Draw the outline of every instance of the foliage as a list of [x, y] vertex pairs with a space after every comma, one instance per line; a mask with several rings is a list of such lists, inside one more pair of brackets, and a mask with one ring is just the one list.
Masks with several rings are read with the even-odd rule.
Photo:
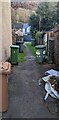
[[42, 32], [38, 31], [35, 36], [36, 39], [40, 38], [41, 40], [42, 38]]
[[35, 35], [37, 31], [36, 29], [31, 28], [31, 30], [30, 30], [32, 38], [35, 39]]
[[31, 26], [31, 32], [32, 38], [35, 38], [35, 34], [39, 28], [38, 24], [39, 20], [38, 15], [37, 16], [34, 12], [33, 15], [32, 13], [29, 19], [29, 23]]
[[11, 9], [11, 17], [12, 23], [17, 22], [28, 22], [29, 17], [30, 13], [30, 10], [29, 10], [22, 8], [17, 8], [16, 10], [12, 8]]
[[19, 53], [18, 56], [18, 61], [20, 62], [24, 62], [25, 61], [24, 57], [24, 53]]
[[57, 20], [57, 24], [59, 24], [59, 2], [58, 0], [57, 7], [57, 18], [56, 16]]
[[36, 43], [37, 44], [42, 44], [42, 38], [43, 32], [38, 31], [38, 33], [37, 31], [35, 35]]
[[23, 49], [23, 53], [19, 53], [18, 56], [18, 61], [20, 62], [24, 62], [25, 60], [25, 52], [26, 48], [24, 46]]
[[[38, 30], [41, 31], [47, 31], [53, 28], [54, 26], [55, 28], [56, 22], [57, 24], [59, 20], [59, 18], [57, 14], [59, 14], [59, 7], [57, 3], [58, 2], [41, 2], [38, 6], [36, 10], [36, 14], [32, 14], [30, 17], [30, 20], [29, 21], [31, 25], [31, 29], [32, 31], [36, 29], [38, 32]], [[57, 5], [57, 6], [56, 7], [56, 5]], [[58, 20], [58, 21], [57, 21], [57, 20]]]
[[55, 25], [56, 21], [56, 15], [57, 11], [56, 10], [56, 6], [55, 9], [49, 9], [49, 2], [44, 2], [42, 3], [38, 6], [36, 13], [38, 14], [38, 15], [40, 19], [40, 25], [41, 23], [40, 28], [40, 30], [46, 30], [44, 31], [52, 29]]
[[15, 11], [12, 7], [11, 10], [11, 22], [14, 23], [16, 22], [16, 16]]
[[38, 20], [39, 22], [38, 14], [37, 16], [34, 12], [33, 15], [32, 13], [29, 19], [29, 23], [31, 24], [32, 29], [34, 29], [34, 28], [38, 30]]

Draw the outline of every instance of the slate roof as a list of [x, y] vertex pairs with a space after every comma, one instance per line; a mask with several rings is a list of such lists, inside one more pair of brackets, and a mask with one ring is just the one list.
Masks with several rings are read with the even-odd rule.
[[18, 29], [22, 29], [23, 27], [23, 23], [13, 23], [12, 26], [12, 30], [14, 28]]
[[28, 23], [24, 23], [23, 26], [23, 28], [26, 28], [30, 26]]

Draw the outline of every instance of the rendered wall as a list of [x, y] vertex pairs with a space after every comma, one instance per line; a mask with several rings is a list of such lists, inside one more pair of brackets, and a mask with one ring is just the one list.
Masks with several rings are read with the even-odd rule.
[[[1, 41], [0, 48], [0, 52], [1, 50], [0, 55], [0, 61], [4, 61], [6, 61], [10, 56], [10, 46], [12, 43], [12, 37], [11, 24], [11, 4], [10, 0], [7, 1], [9, 2], [5, 1], [0, 2], [0, 7], [1, 11], [0, 12], [1, 12], [0, 17], [2, 19], [0, 19], [1, 33], [0, 31], [1, 35], [0, 34], [1, 38], [1, 40], [0, 43]], [[1, 60], [1, 56], [2, 56], [2, 60]], [[1, 54], [2, 52], [2, 55]]]

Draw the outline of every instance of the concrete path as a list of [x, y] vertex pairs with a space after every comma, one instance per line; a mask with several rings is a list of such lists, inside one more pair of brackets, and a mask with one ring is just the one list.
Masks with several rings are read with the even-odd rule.
[[0, 113], [0, 120], [2, 119], [2, 113]]
[[35, 59], [32, 55], [29, 49], [28, 48], [27, 46], [26, 49], [26, 61], [23, 63], [19, 63], [19, 65], [17, 66], [12, 66], [12, 70], [9, 80], [9, 100], [8, 104], [9, 102], [8, 111], [4, 113], [3, 114], [3, 118], [56, 118], [57, 116], [56, 112], [57, 110], [57, 105], [56, 100], [50, 97], [47, 99], [46, 104], [43, 99], [45, 95], [44, 85], [43, 81], [41, 86], [37, 85], [39, 84], [39, 79], [43, 76], [45, 71], [53, 67], [51, 66], [53, 65], [49, 65], [45, 63], [46, 64], [40, 64], [36, 63]]

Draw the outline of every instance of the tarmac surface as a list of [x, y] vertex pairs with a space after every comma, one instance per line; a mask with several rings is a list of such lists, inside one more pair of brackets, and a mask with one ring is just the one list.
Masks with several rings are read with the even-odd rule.
[[46, 101], [45, 103], [44, 101], [44, 97], [46, 93], [44, 88], [44, 84], [43, 80], [42, 83], [39, 87], [39, 79], [40, 79], [44, 76], [44, 72], [49, 69], [54, 68], [54, 65], [46, 63], [40, 64], [36, 63], [35, 59], [32, 55], [28, 47], [26, 45], [26, 57], [25, 55], [26, 61], [22, 63], [17, 64], [19, 65], [17, 66], [18, 65], [13, 65], [12, 68], [11, 73], [9, 77], [9, 95], [8, 108], [7, 112], [3, 113], [2, 117], [5, 118], [57, 118], [57, 103], [56, 99], [53, 98], [49, 96], [47, 100]]

